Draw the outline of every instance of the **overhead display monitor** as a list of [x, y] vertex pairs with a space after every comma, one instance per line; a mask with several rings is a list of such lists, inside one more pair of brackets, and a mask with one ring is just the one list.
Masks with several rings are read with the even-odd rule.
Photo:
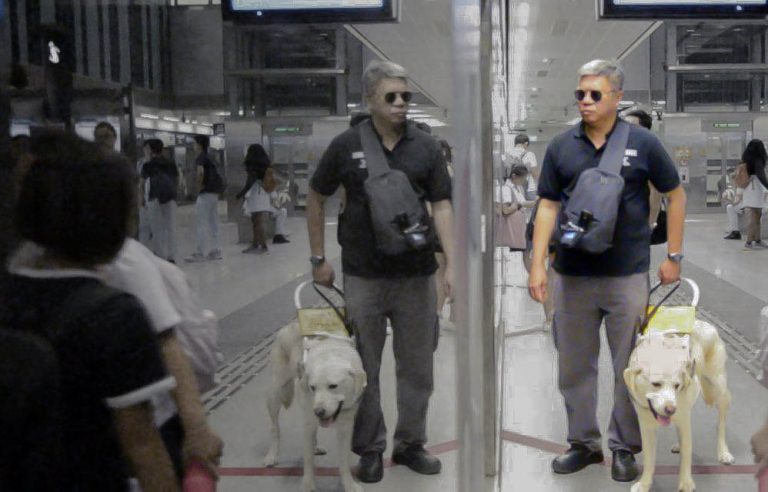
[[702, 19], [708, 18], [731, 19], [764, 19], [768, 14], [768, 0], [678, 0], [674, 1], [666, 0], [597, 0], [599, 19], [654, 19], [658, 20], [687, 18]]
[[397, 14], [395, 5], [397, 0], [221, 0], [223, 19], [252, 24], [360, 23], [385, 22], [392, 22], [397, 20]]

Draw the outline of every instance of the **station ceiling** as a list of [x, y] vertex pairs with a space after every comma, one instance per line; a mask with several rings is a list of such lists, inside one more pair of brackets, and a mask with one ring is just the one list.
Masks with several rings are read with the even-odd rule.
[[[528, 127], [562, 125], [578, 116], [572, 96], [577, 68], [586, 62], [598, 58], [616, 58], [627, 54], [628, 49], [649, 29], [652, 23], [641, 21], [596, 21], [596, 4], [594, 0], [509, 0], [512, 16], [509, 49], [511, 53], [521, 53], [517, 57], [518, 66], [510, 69], [520, 71], [522, 83], [517, 85], [522, 103], [526, 109], [519, 123]], [[440, 108], [450, 112], [452, 108], [452, 2], [448, 0], [403, 0], [401, 23], [397, 24], [357, 25], [353, 27], [387, 58], [401, 64], [410, 72], [413, 82]], [[514, 47], [516, 42], [525, 46]]]

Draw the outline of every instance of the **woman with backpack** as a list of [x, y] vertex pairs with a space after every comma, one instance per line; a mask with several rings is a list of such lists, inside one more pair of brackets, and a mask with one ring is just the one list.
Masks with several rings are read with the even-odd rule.
[[[765, 168], [768, 157], [765, 147], [762, 141], [758, 139], [752, 139], [747, 145], [742, 155], [742, 163], [737, 168], [737, 185], [741, 188], [737, 190], [737, 195], [741, 194], [741, 202], [743, 207], [747, 212], [748, 221], [747, 236], [745, 248], [750, 249], [764, 249], [768, 247], [761, 240], [761, 224], [762, 210], [766, 205], [765, 197], [768, 192], [768, 180], [766, 179]], [[748, 178], [739, 183], [739, 173], [743, 173], [745, 169]]]
[[253, 230], [253, 237], [252, 244], [241, 252], [248, 254], [263, 254], [268, 253], [266, 228], [267, 222], [273, 209], [271, 201], [271, 193], [277, 188], [270, 160], [264, 148], [259, 144], [253, 144], [248, 147], [244, 163], [247, 174], [247, 180], [245, 186], [237, 195], [238, 199], [244, 198], [243, 211], [250, 216]]

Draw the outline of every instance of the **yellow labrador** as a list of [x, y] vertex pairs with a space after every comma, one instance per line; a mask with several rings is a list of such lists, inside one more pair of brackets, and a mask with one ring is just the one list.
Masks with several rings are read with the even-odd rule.
[[315, 471], [314, 458], [317, 448], [317, 428], [336, 426], [341, 481], [345, 492], [362, 492], [362, 488], [352, 478], [349, 457], [355, 415], [366, 384], [366, 375], [352, 339], [331, 335], [302, 338], [298, 323], [294, 322], [278, 331], [271, 355], [273, 378], [267, 402], [271, 423], [271, 444], [265, 459], [265, 466], [270, 467], [277, 463], [279, 452], [279, 415], [281, 406], [288, 408], [293, 401], [294, 387], [298, 385], [304, 412], [304, 465], [303, 492], [315, 491]]
[[714, 326], [698, 319], [689, 338], [672, 333], [654, 333], [640, 337], [623, 375], [639, 419], [643, 449], [643, 472], [641, 478], [631, 488], [631, 492], [649, 492], [652, 485], [656, 455], [656, 433], [659, 427], [666, 427], [671, 423], [676, 426], [680, 444], [671, 451], [681, 453], [678, 491], [688, 492], [696, 490], [691, 471], [692, 460], [691, 410], [701, 392], [707, 405], [716, 407], [718, 411], [717, 440], [717, 454], [719, 462], [730, 465], [735, 461], [727, 446], [725, 432], [726, 417], [731, 401], [731, 394], [727, 387], [725, 364], [727, 356], [725, 347]]

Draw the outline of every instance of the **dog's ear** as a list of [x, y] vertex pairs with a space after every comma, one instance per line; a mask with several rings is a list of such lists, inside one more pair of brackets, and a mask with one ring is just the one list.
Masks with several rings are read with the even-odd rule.
[[367, 378], [366, 373], [362, 370], [358, 369], [350, 368], [349, 372], [353, 380], [354, 384], [354, 394], [360, 396], [367, 385]]
[[630, 395], [636, 395], [636, 377], [642, 372], [641, 368], [634, 368], [628, 367], [624, 370], [623, 375], [624, 381], [629, 391]]
[[686, 362], [685, 367], [683, 373], [683, 382], [682, 384], [683, 388], [687, 388], [689, 386], [695, 375], [695, 370], [696, 364], [695, 359], [690, 361]]

